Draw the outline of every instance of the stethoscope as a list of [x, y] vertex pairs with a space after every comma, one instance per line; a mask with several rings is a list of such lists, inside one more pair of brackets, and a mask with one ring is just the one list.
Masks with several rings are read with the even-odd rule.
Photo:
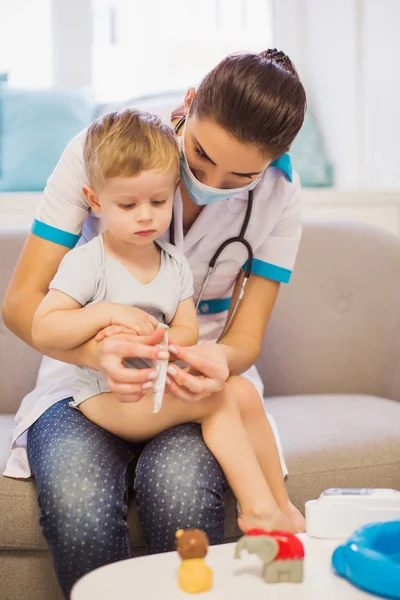
[[[246, 248], [248, 257], [244, 274], [239, 292], [236, 297], [233, 309], [230, 309], [230, 313], [220, 337], [227, 331], [238, 309], [239, 304], [243, 297], [246, 285], [252, 271], [253, 259], [253, 251], [250, 244], [245, 238], [252, 212], [253, 200], [253, 190], [249, 190], [247, 207], [243, 223], [239, 235], [228, 239], [220, 245], [211, 258], [206, 276], [204, 278], [196, 304], [196, 311], [198, 311], [207, 285], [215, 269], [217, 261], [224, 250], [231, 244], [236, 243], [240, 243]], [[170, 243], [175, 245], [175, 220], [173, 213], [170, 228]], [[185, 121], [186, 116], [182, 116], [175, 127], [175, 133], [178, 133]]]

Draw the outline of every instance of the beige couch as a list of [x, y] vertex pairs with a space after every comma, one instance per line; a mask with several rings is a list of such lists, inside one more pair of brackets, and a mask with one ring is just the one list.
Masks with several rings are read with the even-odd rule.
[[[302, 509], [306, 500], [315, 497], [326, 487], [357, 487], [372, 486], [400, 488], [400, 388], [400, 239], [382, 232], [351, 224], [309, 223], [305, 228], [296, 270], [291, 285], [283, 287], [267, 333], [259, 364], [265, 383], [268, 409], [275, 417], [279, 425], [290, 474], [288, 485], [293, 502]], [[53, 572], [49, 554], [38, 524], [39, 515], [34, 481], [11, 480], [3, 477], [0, 481], [0, 599], [5, 600], [55, 600], [61, 596]], [[24, 393], [33, 386], [40, 357], [9, 333], [0, 321], [0, 413], [0, 468], [4, 465], [13, 424], [12, 417]], [[26, 233], [3, 231], [0, 235], [0, 301], [11, 274]], [[133, 504], [128, 515], [135, 553], [143, 553], [143, 539]], [[234, 502], [229, 497], [226, 523], [227, 539], [235, 538]]]

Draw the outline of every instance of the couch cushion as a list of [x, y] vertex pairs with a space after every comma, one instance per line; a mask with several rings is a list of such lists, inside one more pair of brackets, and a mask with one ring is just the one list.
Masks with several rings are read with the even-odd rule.
[[322, 136], [314, 116], [307, 110], [302, 127], [290, 149], [290, 154], [294, 168], [299, 175], [301, 183], [303, 187], [328, 187], [332, 186], [334, 182], [333, 171], [333, 165], [329, 160], [326, 153]]
[[289, 470], [288, 489], [294, 503], [302, 509], [306, 500], [318, 497], [323, 490], [329, 487], [378, 487], [400, 489], [400, 402], [371, 396], [357, 395], [314, 395], [270, 398], [266, 400], [267, 410], [275, 417], [280, 431], [285, 457]]
[[265, 387], [265, 394], [270, 397], [275, 396], [322, 394], [365, 394], [400, 400], [400, 329], [399, 308], [400, 286], [400, 237], [359, 223], [329, 221], [305, 223], [298, 257], [290, 285], [282, 287], [263, 341], [263, 348], [258, 363]]
[[[288, 488], [292, 501], [302, 509], [306, 500], [317, 497], [327, 487], [391, 487], [400, 490], [400, 403], [376, 397], [357, 395], [315, 395], [272, 398], [266, 400], [267, 409], [275, 418], [280, 430], [283, 447], [289, 470]], [[2, 477], [0, 481], [0, 514], [7, 515], [0, 528], [0, 548], [15, 549], [46, 549], [46, 544], [38, 525], [39, 515], [36, 486], [33, 480], [15, 480]], [[139, 553], [143, 551], [143, 538], [136, 508], [133, 501], [129, 507], [128, 518], [134, 552]], [[226, 539], [233, 539], [239, 534], [235, 524], [235, 507], [232, 494], [226, 496], [227, 504]], [[4, 431], [6, 426], [3, 420]]]
[[[1, 383], [0, 412], [14, 414], [17, 410], [23, 397], [34, 387], [41, 358], [41, 355], [26, 344], [7, 329], [0, 314], [0, 358], [1, 372], [0, 377]], [[0, 230], [0, 305], [2, 304], [5, 292], [12, 275], [16, 263], [27, 234], [25, 230], [16, 231], [12, 229]]]
[[2, 164], [1, 162], [0, 191], [30, 191], [43, 190], [49, 177], [68, 142], [80, 131], [89, 125], [94, 117], [95, 109], [91, 95], [87, 90], [61, 89], [31, 90], [15, 89], [2, 85], [0, 89], [0, 116], [1, 120], [0, 137]]
[[8, 459], [12, 433], [15, 423], [13, 415], [0, 415], [0, 474], [4, 471], [6, 463]]
[[[47, 544], [39, 526], [39, 509], [37, 501], [37, 488], [33, 478], [26, 480], [12, 479], [0, 476], [0, 514], [7, 517], [1, 519], [0, 536], [0, 550], [47, 550]], [[136, 555], [144, 553], [144, 539], [135, 502], [131, 501], [128, 512], [128, 521], [133, 551]], [[236, 525], [236, 508], [234, 499], [231, 493], [227, 493], [225, 497], [227, 512], [225, 527], [225, 533], [227, 541], [233, 541], [237, 539], [240, 533]]]
[[[0, 476], [0, 515], [2, 515], [0, 530], [0, 550], [28, 550], [47, 550], [47, 544], [41, 532], [39, 525], [39, 509], [37, 499], [37, 488], [33, 478], [25, 480], [7, 478]], [[134, 554], [138, 555], [144, 553], [144, 539], [135, 502], [131, 501], [128, 512], [128, 520]], [[12, 415], [0, 415], [0, 466], [6, 462], [8, 455], [14, 421]], [[240, 533], [236, 524], [236, 512], [235, 502], [232, 495], [229, 491], [225, 497], [227, 518], [226, 516], [225, 531], [226, 539], [230, 541], [237, 539]]]
[[[7, 519], [2, 519], [2, 524], [0, 530], [0, 548], [10, 550], [21, 549], [43, 550], [47, 549], [47, 544], [39, 526], [39, 508], [37, 500], [37, 488], [33, 478], [22, 480], [0, 477], [0, 514], [7, 515]], [[128, 516], [129, 524], [134, 547], [143, 545], [143, 538], [137, 512], [131, 506]]]

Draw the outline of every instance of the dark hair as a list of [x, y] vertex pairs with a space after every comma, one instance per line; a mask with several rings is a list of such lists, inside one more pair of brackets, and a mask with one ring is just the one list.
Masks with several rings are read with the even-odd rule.
[[201, 82], [192, 104], [191, 111], [199, 118], [208, 118], [222, 127], [241, 142], [256, 144], [262, 152], [276, 158], [288, 151], [303, 123], [306, 106], [306, 96], [304, 88], [290, 59], [282, 52], [275, 49], [270, 49], [257, 54], [249, 53], [230, 55], [219, 63]]

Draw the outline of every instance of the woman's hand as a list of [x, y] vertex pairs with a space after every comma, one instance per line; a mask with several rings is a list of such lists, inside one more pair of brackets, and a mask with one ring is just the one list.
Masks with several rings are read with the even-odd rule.
[[150, 389], [157, 376], [155, 369], [148, 368], [142, 369], [128, 368], [124, 366], [124, 360], [128, 358], [138, 358], [154, 360], [158, 359], [169, 360], [169, 353], [158, 346], [161, 342], [165, 333], [164, 329], [159, 329], [149, 336], [138, 336], [131, 334], [121, 333], [107, 336], [97, 344], [97, 367], [105, 377], [111, 392], [115, 393], [121, 402], [136, 402], [141, 400], [146, 392]]
[[169, 351], [177, 358], [187, 363], [191, 369], [188, 372], [173, 364], [168, 367], [167, 390], [176, 397], [188, 402], [195, 402], [214, 393], [222, 390], [225, 383], [229, 376], [229, 372], [225, 350], [221, 345], [215, 344], [203, 344], [195, 346], [183, 347], [169, 346]]

